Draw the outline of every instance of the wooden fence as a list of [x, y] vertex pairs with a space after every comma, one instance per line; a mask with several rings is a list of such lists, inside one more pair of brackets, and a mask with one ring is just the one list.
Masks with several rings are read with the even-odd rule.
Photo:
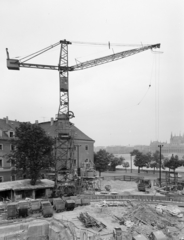
[[113, 180], [128, 181], [135, 181], [136, 182], [140, 180], [140, 179], [144, 179], [143, 175], [142, 177], [140, 176], [134, 176], [128, 175], [124, 175], [122, 176], [105, 176], [101, 178], [104, 180]]

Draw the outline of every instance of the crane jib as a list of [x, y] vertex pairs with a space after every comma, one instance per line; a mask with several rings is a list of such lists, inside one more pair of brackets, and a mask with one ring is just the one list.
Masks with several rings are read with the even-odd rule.
[[75, 66], [58, 66], [50, 65], [36, 64], [20, 62], [19, 60], [15, 59], [7, 59], [7, 68], [10, 70], [20, 70], [20, 67], [29, 68], [40, 69], [57, 70], [63, 72], [80, 70], [96, 66], [113, 61], [114, 61], [130, 56], [149, 49], [156, 48], [160, 48], [160, 44], [153, 44], [155, 45], [150, 45], [143, 47], [125, 51], [114, 54], [99, 58], [88, 61], [74, 65]]
[[85, 69], [91, 67], [97, 66], [103, 64], [114, 61], [130, 56], [141, 52], [149, 49], [156, 48], [160, 48], [160, 44], [154, 44], [156, 45], [151, 45], [143, 47], [130, 50], [125, 51], [110, 55], [100, 58], [99, 58], [92, 60], [81, 63], [75, 65], [70, 67], [69, 71], [72, 71]]

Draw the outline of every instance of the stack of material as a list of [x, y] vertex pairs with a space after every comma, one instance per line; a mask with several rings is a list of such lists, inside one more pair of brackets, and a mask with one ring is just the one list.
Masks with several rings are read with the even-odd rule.
[[101, 222], [97, 220], [93, 217], [91, 216], [86, 212], [83, 213], [81, 212], [78, 218], [84, 225], [87, 228], [91, 228], [99, 232], [104, 228], [106, 228], [106, 225]]
[[180, 218], [184, 217], [183, 216], [183, 213], [181, 211], [177, 206], [169, 205], [166, 206], [162, 205], [157, 205], [156, 207], [156, 211], [161, 213], [163, 214], [167, 212], [173, 216]]
[[139, 221], [146, 225], [155, 226], [156, 226], [159, 228], [163, 228], [167, 226], [174, 226], [176, 223], [175, 219], [173, 219], [171, 215], [168, 213], [167, 212], [164, 214], [157, 212], [156, 209], [144, 204], [145, 205], [140, 204], [140, 205], [131, 209], [134, 211], [130, 211], [126, 217], [130, 219], [135, 222]]
[[171, 231], [168, 232], [168, 229], [173, 229], [177, 230], [173, 233], [176, 237], [181, 232], [180, 225], [182, 225], [181, 228], [183, 228], [183, 224], [180, 223], [181, 220], [177, 217], [173, 215], [168, 211], [162, 211], [164, 212], [157, 211], [154, 207], [144, 204], [145, 205], [139, 204], [136, 206], [132, 207], [132, 208], [128, 213], [124, 215], [124, 218], [133, 222], [134, 222], [134, 225], [128, 230], [130, 234], [136, 234], [138, 233], [148, 237], [152, 232], [157, 230], [162, 230], [164, 234], [168, 236], [169, 238], [172, 234]]

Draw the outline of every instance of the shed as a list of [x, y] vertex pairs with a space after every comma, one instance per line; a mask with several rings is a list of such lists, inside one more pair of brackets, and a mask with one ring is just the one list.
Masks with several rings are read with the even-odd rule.
[[[51, 195], [53, 187], [54, 187], [54, 183], [52, 180], [46, 179], [42, 179], [37, 181], [35, 186], [30, 184], [30, 179], [25, 179], [23, 180], [19, 180], [15, 181], [5, 182], [0, 183], [0, 196], [2, 196], [2, 198], [8, 197], [12, 200], [17, 200], [27, 198], [38, 198]], [[6, 196], [5, 192], [9, 192], [8, 196]]]

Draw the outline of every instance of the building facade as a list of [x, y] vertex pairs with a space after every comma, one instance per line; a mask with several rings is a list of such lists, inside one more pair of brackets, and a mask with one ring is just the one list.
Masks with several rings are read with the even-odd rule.
[[14, 139], [15, 133], [15, 128], [19, 126], [19, 122], [17, 121], [13, 121], [8, 119], [8, 117], [7, 117], [3, 119], [0, 119], [0, 182], [16, 180], [16, 176], [11, 173], [12, 168], [11, 163], [7, 161], [6, 155], [9, 154], [13, 147], [12, 148], [11, 141], [13, 137]]
[[[74, 151], [74, 167], [77, 171], [78, 168], [89, 168], [94, 166], [94, 143], [95, 141], [89, 137], [80, 130], [75, 126], [71, 122], [71, 130], [73, 131]], [[45, 131], [48, 135], [54, 138], [57, 137], [57, 121], [54, 121], [52, 118], [51, 121], [47, 122], [39, 123], [39, 124]]]
[[[12, 181], [16, 180], [16, 176], [12, 174], [12, 167], [10, 162], [8, 162], [6, 155], [9, 154], [12, 149], [11, 141], [13, 137], [14, 139], [15, 137], [15, 129], [19, 126], [20, 122], [16, 121], [9, 120], [7, 116], [6, 118], [2, 119], [0, 119], [0, 182]], [[94, 140], [89, 137], [76, 127], [72, 124], [72, 129], [74, 133], [74, 156], [75, 168], [93, 167], [94, 163]], [[57, 121], [54, 121], [52, 118], [51, 121], [47, 122], [38, 123], [38, 121], [34, 122], [40, 125], [45, 131], [49, 136], [53, 137], [53, 138], [57, 136], [56, 130], [57, 126]]]
[[181, 134], [177, 136], [178, 135], [173, 135], [171, 132], [170, 141], [169, 143], [165, 142], [161, 142], [155, 141], [150, 143], [149, 150], [149, 151], [154, 152], [157, 150], [159, 150], [158, 147], [158, 145], [163, 145], [162, 149], [162, 153], [165, 157], [170, 156], [173, 154], [176, 155], [178, 155], [179, 158], [182, 158], [184, 155], [184, 133], [182, 136]]

